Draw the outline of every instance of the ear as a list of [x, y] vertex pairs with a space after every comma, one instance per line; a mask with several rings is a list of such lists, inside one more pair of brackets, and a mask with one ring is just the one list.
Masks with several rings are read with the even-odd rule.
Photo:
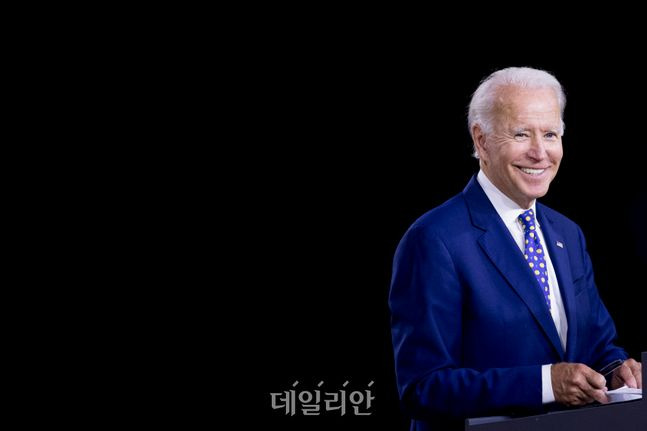
[[474, 124], [472, 127], [471, 133], [474, 146], [476, 149], [481, 160], [487, 160], [487, 149], [486, 136], [484, 132], [479, 124]]

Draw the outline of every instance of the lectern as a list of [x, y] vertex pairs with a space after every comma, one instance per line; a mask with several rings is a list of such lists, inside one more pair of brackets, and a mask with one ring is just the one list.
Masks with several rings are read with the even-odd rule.
[[[647, 431], [647, 400], [644, 389], [647, 385], [647, 373], [643, 367], [642, 379], [643, 393], [643, 399], [603, 405], [588, 406], [575, 409], [553, 412], [537, 415], [513, 418], [492, 417], [488, 418], [474, 418], [466, 420], [465, 430], [469, 431], [559, 431]], [[642, 365], [647, 364], [647, 352], [642, 352]]]

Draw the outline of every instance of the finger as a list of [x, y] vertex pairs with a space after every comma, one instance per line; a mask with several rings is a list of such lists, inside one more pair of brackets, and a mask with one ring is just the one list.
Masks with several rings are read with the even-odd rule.
[[570, 404], [570, 405], [577, 406], [582, 406], [590, 403], [594, 400], [589, 397], [583, 394], [580, 396], [575, 398]]
[[641, 365], [640, 364], [640, 362], [638, 362], [632, 358], [626, 359], [623, 363], [633, 369], [637, 366]]
[[594, 389], [589, 392], [588, 395], [595, 400], [601, 403], [601, 404], [605, 404], [609, 402], [606, 392], [606, 391], [598, 389]]
[[604, 381], [604, 377], [597, 373], [593, 372], [586, 375], [587, 379], [586, 381], [580, 384], [580, 390], [589, 398], [589, 402], [597, 401], [603, 404], [608, 403], [608, 399], [606, 393], [607, 388], [603, 386], [600, 388], [589, 383], [589, 379], [593, 381], [596, 386], [599, 382], [598, 377], [602, 377], [603, 382]]
[[585, 392], [578, 390], [577, 391], [577, 392], [572, 394], [566, 404], [575, 406], [579, 406], [584, 405], [590, 403], [594, 401], [594, 399], [588, 396]]
[[606, 384], [606, 380], [603, 375], [598, 373], [591, 369], [589, 369], [585, 374], [586, 382], [595, 389], [600, 389], [604, 388]]
[[631, 368], [625, 364], [624, 364], [615, 371], [615, 375], [619, 377], [629, 388], [637, 388], [637, 384], [636, 379], [633, 374]]
[[640, 362], [636, 362], [635, 364], [636, 365], [632, 367], [632, 373], [637, 383], [637, 388], [642, 389], [642, 366]]

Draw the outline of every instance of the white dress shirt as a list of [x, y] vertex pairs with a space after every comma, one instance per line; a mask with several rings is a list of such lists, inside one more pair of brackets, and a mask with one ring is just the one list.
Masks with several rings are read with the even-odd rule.
[[[522, 254], [524, 253], [524, 232], [521, 223], [518, 219], [519, 215], [529, 208], [522, 208], [497, 188], [481, 170], [477, 176], [477, 180], [517, 244]], [[544, 257], [547, 267], [549, 288], [550, 292], [549, 297], [551, 305], [550, 313], [558, 333], [562, 347], [565, 351], [568, 326], [563, 303], [556, 275], [542, 231], [539, 221], [536, 217], [537, 232], [541, 242], [544, 246]], [[551, 364], [544, 364], [542, 368], [542, 400], [543, 404], [555, 401], [551, 379]], [[530, 207], [536, 215], [536, 202], [534, 199]]]

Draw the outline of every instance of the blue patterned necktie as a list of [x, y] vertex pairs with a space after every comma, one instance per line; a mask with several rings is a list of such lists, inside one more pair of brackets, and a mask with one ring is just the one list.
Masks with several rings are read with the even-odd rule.
[[548, 282], [547, 266], [544, 256], [546, 252], [543, 248], [537, 233], [534, 212], [531, 210], [527, 210], [518, 217], [521, 222], [523, 227], [525, 240], [524, 241], [524, 256], [538, 283], [542, 291], [549, 311], [551, 307], [549, 295], [550, 293]]

